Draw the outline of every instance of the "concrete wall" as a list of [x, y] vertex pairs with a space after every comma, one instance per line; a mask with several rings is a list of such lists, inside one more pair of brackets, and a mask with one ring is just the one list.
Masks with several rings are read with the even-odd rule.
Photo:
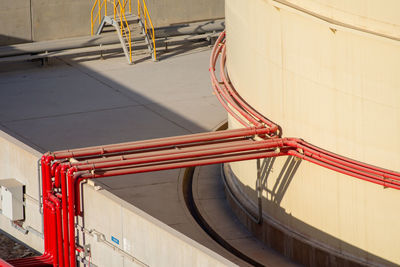
[[[5, 0], [1, 2], [0, 13], [0, 45], [47, 40], [71, 37], [90, 35], [90, 11], [94, 1], [88, 0], [71, 0], [67, 1], [63, 0]], [[204, 0], [200, 1], [192, 0], [165, 0], [161, 1], [151, 0], [147, 0], [148, 7], [155, 26], [165, 26], [173, 24], [220, 18], [224, 17], [224, 0]], [[132, 6], [136, 8], [136, 1], [132, 0]]]
[[224, 18], [224, 0], [146, 0], [149, 10], [152, 20], [153, 18], [155, 26], [165, 26], [182, 23], [200, 21], [202, 20]]
[[0, 180], [7, 179], [15, 179], [25, 185], [25, 220], [22, 227], [30, 229], [32, 230], [25, 234], [12, 227], [8, 218], [1, 214], [0, 217], [0, 229], [6, 232], [37, 250], [43, 252], [43, 240], [36, 232], [42, 233], [42, 217], [39, 211], [39, 207], [38, 196], [39, 192], [38, 179], [38, 160], [42, 157], [40, 153], [34, 150], [10, 136], [1, 131], [0, 132]]
[[[91, 252], [90, 261], [98, 266], [144, 266], [131, 259], [135, 257], [149, 266], [237, 266], [231, 262], [187, 237], [126, 202], [105, 191], [86, 184], [83, 191], [84, 206], [84, 221], [79, 224], [88, 230], [95, 230], [104, 235], [106, 241], [116, 247], [111, 247], [104, 242], [100, 242], [96, 235], [85, 233], [83, 240], [82, 230], [80, 234], [80, 244], [90, 244]], [[11, 226], [11, 221], [0, 212], [0, 229], [39, 251], [43, 252], [44, 241], [40, 234], [42, 230], [42, 219], [39, 209], [38, 161], [41, 157], [41, 154], [0, 130], [0, 180], [13, 178], [25, 185], [25, 219], [21, 225], [29, 232], [25, 234]], [[111, 235], [117, 239], [116, 243], [111, 240]]]
[[85, 234], [84, 239], [86, 244], [90, 244], [91, 254], [91, 262], [99, 266], [144, 266], [134, 262], [138, 260], [148, 266], [234, 266], [236, 265], [173, 229], [128, 203], [116, 197], [110, 193], [95, 186], [86, 184], [83, 191], [84, 201], [84, 220], [82, 224], [88, 231], [95, 231], [104, 234], [105, 240], [117, 248], [110, 247], [103, 242], [99, 242], [96, 235]]
[[[226, 2], [227, 48], [227, 68], [232, 81], [241, 96], [262, 113], [282, 127], [284, 136], [299, 137], [313, 144], [342, 155], [375, 165], [394, 170], [400, 170], [399, 138], [400, 128], [400, 91], [400, 66], [399, 19], [395, 10], [399, 10], [400, 3], [396, 1], [325, 1], [299, 1], [232, 0]], [[265, 179], [264, 210], [271, 216], [310, 239], [316, 239], [343, 253], [350, 253], [369, 262], [386, 261], [400, 264], [399, 244], [400, 230], [393, 226], [400, 218], [400, 213], [396, 212], [400, 197], [400, 192], [356, 179], [304, 162], [295, 170], [286, 164], [287, 158], [274, 160], [272, 173]], [[231, 164], [233, 171], [240, 181], [243, 190], [255, 201], [256, 166], [254, 162]], [[230, 128], [237, 128], [237, 124], [230, 119]]]
[[32, 40], [31, 29], [31, 17], [30, 0], [21, 0], [17, 1], [11, 0], [4, 0], [1, 2], [0, 13], [0, 21], [1, 25], [0, 30], [0, 45], [19, 43], [27, 42]]

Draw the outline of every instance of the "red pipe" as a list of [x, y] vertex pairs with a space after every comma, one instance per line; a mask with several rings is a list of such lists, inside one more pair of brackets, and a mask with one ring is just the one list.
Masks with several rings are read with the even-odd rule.
[[69, 244], [68, 217], [67, 194], [66, 171], [68, 170], [68, 166], [64, 164], [63, 164], [60, 171], [61, 179], [62, 207], [62, 219], [63, 231], [63, 235], [64, 247], [63, 245], [64, 251], [64, 262], [65, 266], [70, 266], [69, 261]]
[[[386, 184], [390, 184], [397, 188], [398, 182], [388, 180], [386, 179], [400, 180], [400, 173], [386, 170], [363, 163], [358, 162], [323, 150], [311, 145], [300, 139], [288, 138], [294, 141], [291, 146], [301, 148], [306, 151], [309, 151], [312, 155], [319, 154], [319, 159], [325, 162], [335, 162], [335, 166], [344, 170], [351, 170], [351, 174], [357, 174], [358, 179], [360, 175], [364, 178], [370, 178], [382, 181]], [[244, 101], [242, 100], [228, 80], [225, 70], [226, 54], [226, 50], [224, 41], [225, 33], [222, 33], [219, 37], [214, 47], [210, 60], [210, 67], [211, 79], [214, 86], [218, 86], [219, 82], [215, 79], [215, 66], [218, 58], [218, 54], [222, 53], [220, 64], [221, 77], [224, 85], [228, 90], [230, 94], [239, 104], [241, 106], [251, 114], [271, 127], [271, 125], [276, 132], [278, 127], [270, 121], [265, 119], [261, 114], [256, 111]], [[377, 177], [376, 175], [381, 176], [383, 177]]]
[[[42, 197], [43, 221], [43, 233], [45, 238], [47, 235], [47, 207], [45, 207], [44, 202], [44, 197], [46, 189], [47, 176], [46, 167], [46, 160], [47, 156], [45, 153], [41, 158], [41, 163], [42, 183]], [[44, 249], [45, 253], [47, 252], [48, 248], [48, 239], [44, 238]]]
[[330, 152], [314, 146], [300, 139], [299, 143], [311, 149], [312, 149], [322, 157], [333, 160], [337, 159], [341, 161], [343, 165], [350, 166], [358, 166], [359, 168], [363, 170], [372, 172], [377, 175], [390, 179], [400, 180], [400, 173], [388, 170], [371, 165], [367, 164], [357, 161], [341, 156], [335, 154]]
[[235, 155], [231, 155], [220, 157], [202, 159], [192, 160], [181, 162], [168, 163], [164, 164], [154, 165], [120, 169], [114, 170], [98, 170], [92, 173], [88, 172], [82, 174], [82, 178], [86, 179], [91, 178], [97, 178], [113, 176], [139, 173], [157, 171], [173, 169], [179, 168], [183, 168], [206, 165], [223, 163], [228, 162], [242, 161], [255, 159], [264, 158], [287, 155], [287, 152], [256, 151], [249, 152], [239, 153]]
[[261, 114], [254, 109], [243, 100], [234, 89], [231, 85], [231, 84], [227, 76], [227, 72], [225, 72], [226, 52], [226, 47], [224, 44], [222, 54], [222, 58], [220, 64], [220, 70], [221, 74], [220, 75], [224, 83], [230, 94], [239, 104], [242, 107], [248, 112], [256, 118], [261, 121], [270, 128], [271, 133], [275, 133], [278, 129], [278, 126], [273, 123], [267, 119]]
[[[387, 184], [387, 179], [383, 178], [385, 177], [375, 175], [370, 173], [361, 171], [357, 168], [351, 168], [335, 162], [333, 161], [328, 161], [324, 158], [320, 157], [316, 154], [311, 153], [307, 151], [306, 150], [305, 155], [309, 157], [323, 162], [336, 167], [340, 169], [345, 171], [349, 171], [355, 174], [360, 175], [367, 179], [367, 178], [372, 179], [383, 182], [383, 183]], [[400, 183], [395, 181], [390, 181], [391, 186], [392, 185], [396, 187], [394, 188], [400, 188]]]
[[[319, 152], [302, 145], [298, 144], [297, 141], [285, 141], [285, 145], [291, 146], [298, 149], [302, 149], [306, 155], [310, 157], [337, 167], [341, 169], [346, 170], [351, 172], [362, 176], [365, 178], [369, 178], [381, 181], [387, 183], [387, 181], [390, 177], [386, 175], [381, 175], [381, 173], [377, 172], [372, 169], [363, 167], [356, 164], [350, 164], [346, 161], [338, 157], [334, 158], [326, 155], [323, 153]], [[396, 181], [390, 181], [390, 183], [396, 187], [400, 185], [400, 183]], [[396, 180], [399, 178], [395, 179]]]
[[[44, 217], [43, 226], [44, 236], [48, 236], [49, 234], [49, 219], [50, 215], [48, 209], [49, 208], [45, 205], [45, 201], [47, 197], [47, 196], [51, 191], [51, 182], [50, 165], [53, 158], [50, 154], [46, 154], [42, 157], [41, 161], [42, 173], [42, 188], [43, 210], [43, 219]], [[45, 238], [45, 245], [44, 243], [45, 252], [49, 251], [50, 247], [49, 241], [50, 240]]]
[[136, 158], [109, 162], [88, 164], [86, 165], [76, 165], [75, 168], [79, 171], [100, 169], [118, 167], [137, 164], [154, 163], [154, 162], [158, 163], [166, 161], [174, 160], [191, 158], [225, 154], [229, 153], [247, 151], [258, 149], [265, 149], [282, 147], [285, 141], [278, 139], [268, 139], [270, 140], [252, 141], [243, 141], [234, 145], [230, 144], [225, 144], [225, 146], [214, 148], [201, 149], [193, 151], [174, 151], [172, 152], [166, 151], [160, 155], [154, 155]]
[[292, 151], [289, 151], [289, 154], [308, 161], [318, 165], [332, 170], [337, 172], [357, 178], [370, 182], [381, 185], [385, 187], [389, 187], [395, 189], [400, 189], [400, 187], [395, 186], [387, 182], [383, 182], [373, 179], [371, 179], [362, 175], [359, 175], [355, 173], [348, 171], [342, 169], [319, 161], [307, 156], [303, 155], [298, 152], [294, 150], [290, 150]]
[[0, 258], [0, 267], [12, 267], [14, 266], [5, 261]]
[[[249, 122], [256, 126], [250, 128], [172, 137], [69, 150], [47, 153], [41, 158], [42, 170], [43, 209], [44, 223], [45, 253], [40, 257], [17, 260], [15, 264], [29, 264], [37, 267], [40, 261], [47, 262], [52, 261], [54, 266], [76, 266], [75, 216], [81, 214], [80, 199], [80, 182], [84, 180], [112, 176], [180, 168], [263, 158], [291, 155], [343, 174], [395, 189], [400, 189], [400, 173], [373, 166], [337, 155], [314, 146], [300, 139], [292, 138], [277, 138], [278, 132], [278, 126], [264, 117], [244, 101], [238, 94], [230, 82], [225, 70], [226, 56], [226, 50], [224, 40], [225, 32], [219, 36], [210, 59], [210, 71], [213, 88], [218, 98], [227, 111], [245, 127], [249, 127]], [[219, 82], [215, 74], [215, 67], [219, 54], [223, 54], [220, 60], [221, 78], [223, 82]], [[263, 137], [269, 135], [274, 137], [259, 141], [252, 141], [244, 139], [256, 135]], [[54, 159], [65, 160], [72, 157], [80, 161], [74, 163], [59, 161], [53, 162]], [[55, 189], [61, 187], [61, 194], [55, 196]], [[172, 149], [179, 145], [183, 146], [178, 150]], [[51, 182], [54, 175], [54, 184]]]
[[53, 258], [53, 266], [58, 266], [58, 258], [57, 241], [57, 237], [56, 224], [57, 226], [56, 212], [55, 205], [50, 200], [46, 199], [44, 202], [44, 205], [48, 206], [50, 210], [50, 217], [48, 217], [52, 220], [49, 220], [50, 225], [49, 226], [47, 239], [48, 237], [49, 241], [49, 245], [51, 246], [49, 251], [51, 254]]
[[[241, 124], [245, 127], [250, 127], [249, 123], [246, 122], [233, 111], [227, 103], [228, 103], [232, 105], [226, 98], [226, 96], [222, 91], [218, 84], [219, 84], [214, 72], [216, 68], [213, 68], [214, 71], [210, 71], [211, 75], [213, 89], [215, 94], [220, 102], [228, 113], [232, 116]], [[214, 54], [219, 54], [221, 50], [222, 46], [215, 46], [213, 50], [213, 55]], [[235, 107], [237, 105], [233, 104], [234, 108]]]
[[[262, 135], [270, 131], [267, 129], [252, 129], [241, 129], [224, 133], [213, 134], [215, 133], [198, 134], [190, 136], [177, 137], [148, 141], [130, 142], [131, 146], [127, 148], [119, 145], [107, 146], [101, 148], [102, 154], [129, 151], [133, 149], [145, 149], [163, 146], [167, 146], [183, 144], [188, 144], [192, 142], [203, 142], [217, 140], [223, 140], [220, 142], [226, 142], [226, 138], [244, 137], [247, 136]], [[61, 183], [61, 192], [66, 192], [65, 171], [72, 164], [68, 163], [60, 165], [59, 162], [55, 162], [52, 166], [51, 163], [54, 159], [54, 154], [48, 153], [44, 155], [42, 162], [43, 184], [43, 198], [45, 202], [48, 201], [48, 196], [52, 189], [52, 185], [51, 178], [53, 173], [55, 178], [54, 185], [58, 189]], [[58, 238], [58, 248], [64, 247], [63, 253], [58, 250], [61, 260], [64, 253], [64, 263], [67, 267], [69, 263], [66, 259], [69, 254], [69, 261], [74, 257], [74, 253], [66, 253], [73, 242], [68, 242], [75, 233], [69, 233], [68, 229], [71, 229], [71, 225], [68, 221], [66, 201], [65, 199], [62, 203], [62, 217], [58, 216], [58, 219], [63, 221], [63, 229], [62, 233], [64, 237], [64, 242], [61, 247], [60, 243], [62, 239]], [[46, 248], [53, 247], [48, 241], [54, 238], [54, 234], [52, 228], [48, 226], [51, 219], [51, 215], [48, 211], [48, 205], [44, 205], [44, 218], [45, 223], [44, 230]], [[73, 151], [69, 151], [70, 155], [78, 155], [82, 156], [95, 155], [99, 151], [94, 151], [90, 149], [81, 149], [78, 154]], [[195, 148], [194, 150], [205, 150], [201, 145], [199, 148]], [[62, 194], [62, 199], [67, 198], [66, 193]], [[144, 155], [150, 156], [151, 153], [145, 151]], [[60, 229], [58, 230], [60, 238]], [[68, 227], [65, 226], [68, 222]], [[178, 153], [174, 151], [173, 153]]]
[[248, 128], [244, 129], [237, 129], [228, 131], [212, 132], [203, 133], [179, 136], [132, 142], [117, 144], [84, 148], [54, 152], [53, 154], [55, 159], [61, 159], [81, 157], [97, 155], [101, 156], [108, 153], [125, 152], [140, 149], [145, 149], [156, 148], [164, 146], [174, 146], [184, 144], [199, 142], [206, 142], [215, 140], [239, 137], [261, 135], [267, 134], [271, 131], [266, 128], [256, 129], [258, 128]]
[[[12, 266], [16, 267], [20, 266], [25, 267], [30, 266], [42, 266], [40, 267], [46, 266], [51, 264], [52, 266], [53, 261], [51, 256], [47, 254], [42, 254], [44, 255], [32, 257], [19, 259], [13, 259], [8, 261], [8, 263]], [[4, 265], [0, 265], [1, 266], [3, 266]], [[9, 266], [7, 265], [6, 265], [4, 266]]]
[[[67, 173], [68, 181], [68, 196], [69, 210], [68, 208], [69, 216], [68, 215], [69, 223], [69, 230], [70, 240], [75, 240], [75, 235], [74, 218], [75, 212], [74, 207], [76, 206], [74, 202], [75, 200], [75, 190], [79, 189], [79, 184], [82, 180], [129, 174], [157, 171], [171, 169], [182, 168], [227, 162], [231, 162], [261, 158], [272, 157], [287, 155], [287, 152], [253, 152], [250, 154], [243, 153], [238, 155], [222, 157], [222, 158], [203, 159], [184, 162], [173, 163], [133, 168], [105, 171], [100, 174], [87, 172], [77, 172], [75, 167], [70, 168]], [[70, 256], [71, 266], [75, 267], [75, 253], [76, 247], [75, 242], [70, 242], [70, 252], [74, 252]]]
[[197, 143], [193, 145], [187, 144], [183, 146], [168, 147], [164, 148], [160, 147], [157, 151], [140, 151], [133, 153], [116, 156], [108, 156], [100, 158], [96, 158], [88, 160], [82, 160], [78, 162], [71, 163], [67, 163], [68, 166], [73, 167], [71, 166], [91, 165], [95, 164], [112, 162], [117, 161], [126, 161], [126, 160], [157, 156], [179, 154], [185, 152], [203, 151], [208, 150], [211, 148], [221, 148], [231, 146], [235, 146], [238, 144], [243, 144], [243, 142], [247, 142], [249, 144], [254, 143], [254, 141], [248, 138], [243, 138], [239, 139], [219, 140], [210, 144], [205, 143], [201, 143], [201, 145], [197, 145]]
[[[212, 73], [212, 79], [213, 77], [215, 87], [228, 104], [234, 108], [238, 113], [246, 119], [249, 123], [246, 122], [247, 125], [252, 124], [256, 127], [258, 128], [263, 127], [261, 123], [255, 119], [241, 107], [235, 102], [226, 88], [227, 88], [225, 85], [220, 87], [219, 85], [220, 83], [217, 79], [213, 71]], [[218, 45], [216, 54], [219, 54], [223, 48], [226, 46], [219, 46]], [[221, 69], [221, 75], [224, 71], [224, 69]], [[223, 64], [221, 64], [221, 68], [224, 68]]]
[[[227, 102], [236, 109], [239, 113], [241, 115], [245, 118], [252, 124], [256, 126], [255, 127], [259, 128], [264, 127], [260, 122], [260, 121], [256, 119], [245, 109], [235, 100], [237, 99], [232, 98], [232, 95], [228, 88], [227, 84], [224, 79], [225, 77], [225, 71], [224, 52], [222, 52], [222, 58], [220, 62], [220, 75], [223, 80], [222, 82], [223, 86], [220, 87], [220, 91], [223, 95]], [[224, 51], [225, 47], [225, 45], [219, 47], [219, 51], [220, 50]], [[219, 88], [218, 84], [222, 84], [219, 81], [217, 85]]]
[[[75, 192], [79, 192], [79, 183], [86, 179], [100, 178], [105, 177], [139, 173], [157, 171], [198, 166], [222, 163], [227, 162], [241, 161], [261, 158], [274, 157], [288, 155], [286, 151], [282, 152], [270, 151], [252, 151], [232, 155], [218, 156], [213, 158], [197, 159], [180, 162], [176, 162], [145, 166], [126, 168], [114, 170], [97, 170], [97, 172], [81, 171], [78, 178], [73, 178], [72, 171], [68, 180], [68, 188], [70, 188], [70, 180], [76, 179], [73, 183], [71, 180], [71, 186], [75, 186], [75, 189], [72, 196], [69, 190], [68, 201], [70, 203], [74, 203], [74, 206], [78, 209], [77, 203], [71, 201], [72, 197], [76, 202]], [[71, 225], [73, 225], [73, 221], [71, 221], [71, 215], [78, 215], [77, 210], [72, 214], [73, 209], [69, 208], [69, 214], [70, 232], [71, 230]]]
[[236, 121], [237, 121], [245, 127], [247, 128], [251, 126], [248, 124], [241, 118], [232, 110], [231, 109], [227, 103], [224, 102], [226, 101], [221, 98], [219, 90], [220, 90], [218, 86], [214, 85], [213, 86], [213, 87], [215, 94], [220, 102], [228, 113], [236, 119]]
[[62, 225], [61, 206], [61, 200], [57, 197], [54, 195], [50, 194], [49, 196], [49, 200], [53, 202], [55, 207], [56, 217], [56, 224], [55, 224], [57, 240], [58, 256], [59, 261], [58, 262], [58, 266], [63, 267], [64, 265], [63, 247], [62, 230]]
[[75, 198], [74, 193], [74, 183], [75, 175], [79, 175], [79, 173], [75, 174], [76, 170], [75, 167], [71, 167], [73, 168], [68, 169], [67, 175], [68, 191], [68, 208], [69, 240], [69, 245], [70, 249], [69, 254], [70, 260], [70, 265], [71, 267], [75, 267], [76, 265], [76, 261], [75, 257], [76, 253], [75, 236], [74, 209], [75, 211], [74, 202]]
[[[201, 157], [214, 156], [220, 157], [227, 156], [226, 154], [246, 151], [266, 149], [275, 149], [283, 146], [283, 141], [278, 139], [265, 140], [248, 142], [248, 141], [237, 144], [233, 146], [228, 144], [224, 147], [214, 148], [209, 148], [204, 150], [194, 151], [186, 151], [178, 152], [174, 151], [174, 154], [166, 154], [164, 150], [164, 155], [149, 157], [139, 158], [128, 160], [123, 160], [94, 164], [82, 165], [76, 165], [75, 167], [77, 171], [93, 170], [100, 169], [121, 167], [141, 164], [141, 165], [150, 163], [163, 164], [176, 160], [185, 160], [190, 159], [197, 160]], [[76, 215], [81, 214], [80, 205], [80, 200], [79, 187], [75, 196], [76, 198]]]
[[[53, 164], [52, 168], [52, 174], [54, 177], [54, 188], [60, 188], [60, 164], [61, 163], [57, 162]], [[55, 167], [54, 169], [53, 167], [54, 165]]]
[[[340, 160], [330, 160], [329, 158], [325, 157], [321, 157], [321, 153], [306, 149], [307, 150], [304, 150], [306, 155], [315, 159], [328, 163], [344, 170], [347, 170], [360, 175], [385, 182], [390, 178], [380, 175], [376, 174], [372, 171], [369, 169], [358, 166], [350, 167], [344, 162]], [[390, 183], [397, 186], [400, 186], [400, 182], [391, 180]]]

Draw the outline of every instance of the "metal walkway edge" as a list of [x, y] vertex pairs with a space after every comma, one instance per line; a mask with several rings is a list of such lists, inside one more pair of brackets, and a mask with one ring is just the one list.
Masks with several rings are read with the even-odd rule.
[[[140, 35], [144, 40], [151, 55], [153, 61], [156, 61], [157, 56], [155, 44], [155, 31], [145, 0], [137, 0], [137, 16], [132, 13], [132, 0], [116, 0], [112, 1], [113, 11], [111, 15], [108, 14], [107, 9], [107, 0], [96, 0], [93, 5], [91, 12], [91, 32], [93, 36], [95, 23], [98, 21], [99, 24], [95, 34], [99, 36], [107, 25], [113, 26], [116, 31], [125, 55], [129, 64], [133, 64], [132, 55], [132, 39], [133, 33]], [[134, 28], [136, 24], [138, 27]]]
[[[113, 26], [116, 31], [124, 53], [127, 59], [129, 64], [133, 64], [131, 50], [132, 52], [132, 41], [137, 41], [143, 39], [148, 48], [148, 49], [153, 61], [157, 60], [156, 59], [152, 42], [151, 44], [151, 39], [148, 33], [145, 29], [144, 24], [141, 19], [137, 16], [133, 14], [128, 14], [130, 15], [125, 15], [126, 21], [119, 21], [112, 16], [104, 16], [95, 34], [100, 36], [107, 25]], [[125, 35], [123, 31], [123, 26], [120, 25], [126, 22], [129, 29], [129, 34]], [[134, 39], [132, 39], [133, 32], [139, 35]]]
[[[119, 37], [112, 33], [104, 33], [99, 35], [76, 37], [62, 39], [41, 41], [4, 46], [0, 46], [0, 62], [18, 61], [38, 59], [61, 55], [68, 50], [79, 49], [93, 50], [93, 47], [101, 47], [107, 50], [107, 46], [120, 43]], [[155, 28], [156, 45], [162, 46], [167, 42], [176, 42], [199, 39], [214, 38], [220, 32], [224, 30], [224, 19], [206, 21], [176, 25], [165, 27]], [[142, 35], [130, 37], [132, 42], [137, 43], [144, 40]], [[68, 53], [74, 53], [72, 51]], [[107, 27], [107, 25], [102, 27]]]

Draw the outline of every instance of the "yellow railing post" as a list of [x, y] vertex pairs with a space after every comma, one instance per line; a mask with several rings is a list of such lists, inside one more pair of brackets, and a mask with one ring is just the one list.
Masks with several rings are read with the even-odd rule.
[[99, 0], [95, 0], [95, 1], [92, 7], [91, 12], [91, 35], [93, 35], [94, 29], [94, 21], [97, 19], [95, 18], [94, 17], [94, 11], [96, 7]]
[[120, 8], [119, 14], [120, 20], [120, 22], [121, 34], [123, 30], [123, 25], [124, 27], [122, 19], [123, 10], [123, 6], [120, 1], [121, 0], [118, 0]]
[[132, 62], [132, 52], [131, 37], [131, 32], [129, 28], [128, 26], [129, 39], [128, 43], [129, 41], [129, 48], [130, 62]]
[[93, 15], [91, 12], [91, 34], [93, 37], [93, 27], [94, 29], [93, 20]]
[[[153, 24], [149, 13], [147, 8], [146, 1], [144, 0], [142, 0], [143, 5], [144, 21], [146, 34], [148, 33], [147, 30], [148, 26], [147, 25], [148, 23], [150, 28], [151, 26], [151, 37], [153, 42], [153, 46], [154, 60], [156, 60], [156, 55], [155, 38], [154, 26]], [[138, 4], [139, 2], [141, 0], [138, 0]]]
[[98, 11], [98, 15], [99, 25], [101, 22], [101, 4], [99, 1]]
[[106, 17], [108, 12], [107, 11], [107, 0], [104, 0], [105, 6], [105, 15]]
[[[126, 7], [128, 4], [129, 12], [132, 15], [132, 0], [113, 0], [113, 8], [114, 20], [119, 20], [120, 26], [121, 35], [127, 40], [129, 47], [129, 54], [130, 62], [132, 62], [132, 52], [131, 33], [128, 22], [125, 15]], [[154, 28], [153, 24], [150, 17], [145, 0], [137, 0], [137, 14], [140, 19], [143, 13], [143, 17], [144, 29], [146, 34], [151, 34], [152, 41], [153, 45], [154, 59], [156, 59], [155, 37]], [[91, 34], [94, 35], [94, 25], [98, 18], [99, 24], [101, 24], [102, 17], [101, 17], [103, 5], [104, 7], [104, 15], [107, 16], [108, 14], [108, 7], [107, 0], [95, 0], [91, 12]], [[151, 33], [149, 33], [149, 27], [151, 27]], [[93, 16], [96, 11], [97, 15]], [[96, 7], [98, 9], [95, 11]]]
[[114, 0], [114, 20], [116, 20], [116, 0]]

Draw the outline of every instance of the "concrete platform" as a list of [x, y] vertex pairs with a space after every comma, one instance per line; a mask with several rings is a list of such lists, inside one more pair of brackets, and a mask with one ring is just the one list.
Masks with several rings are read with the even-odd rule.
[[[173, 48], [167, 53], [163, 53], [158, 63], [151, 62], [143, 51], [136, 51], [137, 65], [127, 65], [122, 53], [108, 54], [101, 60], [98, 53], [91, 53], [79, 56], [70, 56], [50, 59], [48, 65], [41, 66], [40, 62], [19, 62], [0, 64], [0, 126], [2, 130], [35, 149], [41, 152], [162, 137], [209, 131], [213, 129], [226, 119], [226, 113], [212, 92], [208, 71], [208, 65], [211, 48], [198, 43], [192, 43]], [[240, 265], [248, 265], [225, 250], [209, 237], [195, 222], [188, 211], [182, 198], [182, 190], [181, 186], [182, 170], [171, 170], [160, 172], [106, 178], [96, 181], [105, 189], [221, 255]], [[223, 188], [218, 177], [217, 166], [200, 168], [200, 177], [196, 178], [196, 195], [200, 205], [212, 225], [225, 236], [236, 247], [268, 266], [288, 266], [292, 264], [264, 246], [253, 238], [236, 220], [225, 202]]]

